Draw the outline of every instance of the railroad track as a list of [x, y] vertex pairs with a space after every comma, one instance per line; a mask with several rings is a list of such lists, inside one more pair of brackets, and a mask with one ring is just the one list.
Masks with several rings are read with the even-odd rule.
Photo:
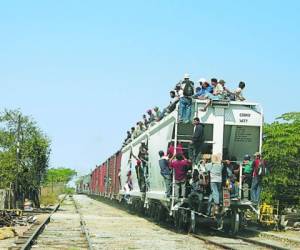
[[46, 249], [48, 250], [55, 249], [87, 249], [92, 250], [92, 247], [86, 227], [77, 205], [73, 197], [65, 196], [64, 197], [47, 218], [39, 225], [33, 225], [31, 229], [22, 236], [18, 237], [13, 246], [8, 249], [10, 250]]
[[193, 237], [203, 241], [207, 243], [207, 244], [211, 244], [221, 248], [224, 249], [240, 250], [241, 249], [252, 249], [250, 250], [259, 249], [266, 249], [287, 250], [292, 248], [287, 248], [275, 245], [265, 242], [251, 239], [240, 236], [233, 236], [231, 237], [223, 235], [224, 236], [212, 235], [212, 236], [200, 234], [188, 234]]

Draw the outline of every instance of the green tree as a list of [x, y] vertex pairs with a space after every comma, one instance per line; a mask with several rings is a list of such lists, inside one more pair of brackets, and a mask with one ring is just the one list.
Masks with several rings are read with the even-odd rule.
[[300, 185], [300, 112], [285, 113], [277, 119], [278, 120], [270, 124], [266, 124], [264, 128], [264, 136], [263, 150], [264, 158], [268, 161], [271, 168], [271, 174], [264, 179], [264, 186], [263, 199], [268, 202], [273, 202], [278, 199], [282, 207], [283, 205], [299, 205], [300, 201], [300, 195], [299, 191]]
[[18, 110], [5, 110], [0, 116], [0, 188], [12, 188], [15, 194], [16, 199], [22, 202], [26, 197], [34, 201], [37, 207], [39, 205], [39, 192], [41, 182], [45, 176], [46, 170], [47, 171], [50, 152], [50, 141], [42, 132], [32, 118], [25, 116]]
[[78, 173], [74, 170], [69, 168], [59, 167], [61, 168], [52, 168], [47, 170], [47, 172], [45, 182], [46, 184], [55, 183], [62, 183], [66, 184], [72, 180], [72, 178], [76, 176], [77, 174]]

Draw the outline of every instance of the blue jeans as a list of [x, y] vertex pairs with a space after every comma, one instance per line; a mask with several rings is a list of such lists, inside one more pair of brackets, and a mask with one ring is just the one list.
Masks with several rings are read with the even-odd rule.
[[190, 98], [185, 97], [181, 97], [179, 101], [179, 119], [184, 121], [185, 122], [189, 122], [191, 117], [192, 99]]
[[260, 199], [260, 195], [262, 187], [261, 185], [261, 181], [260, 177], [256, 176], [252, 178], [251, 193], [251, 201], [257, 204], [258, 204], [258, 203]]
[[164, 180], [166, 189], [166, 195], [169, 197], [171, 194], [172, 180], [170, 176], [164, 175], [163, 176]]
[[210, 183], [211, 193], [209, 197], [208, 203], [208, 207], [207, 214], [210, 214], [211, 206], [212, 206], [212, 202], [213, 200], [215, 205], [219, 205], [220, 203], [220, 196], [222, 187], [222, 183], [220, 182], [212, 182]]

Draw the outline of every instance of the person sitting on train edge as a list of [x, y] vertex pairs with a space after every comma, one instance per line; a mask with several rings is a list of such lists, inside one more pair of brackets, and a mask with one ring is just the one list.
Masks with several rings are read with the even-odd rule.
[[189, 204], [192, 209], [196, 211], [200, 211], [200, 207], [203, 199], [203, 190], [201, 186], [200, 179], [200, 175], [198, 170], [196, 169], [193, 170], [191, 188], [191, 192], [188, 197]]
[[145, 114], [142, 116], [143, 120], [143, 125], [147, 130], [148, 128], [149, 123], [146, 115], [146, 114]]
[[150, 108], [148, 111], [147, 109], [147, 113], [149, 117], [148, 120], [149, 125], [153, 122], [155, 121], [155, 117], [153, 112]]
[[171, 99], [169, 105], [164, 109], [163, 110], [160, 115], [158, 119], [159, 120], [161, 120], [165, 115], [170, 113], [174, 111], [178, 102], [179, 102], [179, 97], [180, 96], [176, 95], [176, 92], [172, 90], [171, 92], [170, 90], [170, 97]]
[[[176, 160], [174, 160], [175, 156], [174, 154], [170, 161], [170, 165], [172, 169], [173, 167], [175, 174], [175, 197], [179, 198], [182, 197], [184, 198], [185, 196], [185, 192], [186, 178], [187, 168], [192, 165], [191, 161], [187, 160], [183, 154], [176, 154]], [[180, 192], [180, 188], [181, 190], [181, 195]]]
[[190, 78], [188, 74], [185, 74], [184, 79], [181, 83], [180, 85], [179, 98], [180, 96], [179, 105], [179, 120], [180, 122], [189, 123], [190, 121], [191, 115], [192, 101], [192, 97], [194, 94], [194, 82], [193, 82], [188, 78]]
[[206, 170], [209, 172], [210, 176], [210, 183], [211, 193], [209, 197], [207, 212], [207, 216], [211, 214], [212, 201], [213, 201], [216, 207], [215, 206], [215, 211], [218, 213], [220, 202], [220, 198], [222, 191], [222, 171], [223, 167], [220, 154], [213, 154], [211, 157], [211, 163], [206, 164]]
[[223, 80], [221, 80], [220, 79], [219, 84], [221, 84], [223, 88], [223, 90], [221, 94], [221, 99], [228, 99], [226, 98], [231, 96], [229, 95], [234, 95], [234, 93], [232, 93], [226, 86], [225, 88], [225, 83], [227, 83]]
[[236, 101], [243, 101], [247, 100], [243, 97], [242, 91], [243, 91], [245, 87], [245, 83], [241, 81], [239, 84], [238, 88], [234, 90], [234, 96]]
[[153, 109], [154, 117], [155, 121], [159, 121], [159, 119], [161, 115], [161, 110], [160, 112], [159, 107], [155, 106]]
[[166, 196], [169, 197], [170, 197], [171, 193], [171, 186], [172, 182], [171, 173], [169, 166], [169, 164], [167, 156], [166, 157], [163, 150], [159, 151], [159, 155], [160, 157], [159, 161], [160, 171], [161, 174], [164, 179], [164, 181], [166, 189]]
[[190, 152], [189, 151], [190, 159], [192, 159], [192, 162], [195, 163], [198, 158], [200, 153], [203, 146], [204, 140], [204, 125], [200, 123], [200, 119], [197, 117], [196, 116], [193, 120], [194, 130], [192, 138], [192, 141], [189, 146]]
[[[169, 158], [173, 158], [172, 157], [174, 154], [174, 142], [171, 142], [169, 148], [168, 146], [167, 154]], [[181, 142], [179, 141], [178, 141], [176, 149], [176, 154], [183, 154], [183, 146]]]
[[212, 87], [208, 82], [207, 80], [203, 79], [201, 79], [202, 83], [201, 81], [202, 85], [201, 83], [202, 88], [198, 91], [196, 91], [196, 93], [193, 97], [197, 99], [205, 99], [205, 95], [209, 93], [212, 93], [213, 92], [213, 88]]
[[213, 87], [213, 93], [206, 93], [204, 97], [209, 100], [208, 101], [206, 105], [200, 110], [202, 111], [206, 111], [208, 106], [213, 102], [211, 101], [217, 101], [223, 98], [224, 90], [223, 86], [221, 85], [226, 82], [224, 80], [220, 80], [219, 83], [216, 78], [212, 78], [211, 80], [211, 84]]
[[133, 136], [135, 138], [137, 138], [142, 132], [140, 129], [139, 122], [137, 122], [136, 125], [135, 130]]

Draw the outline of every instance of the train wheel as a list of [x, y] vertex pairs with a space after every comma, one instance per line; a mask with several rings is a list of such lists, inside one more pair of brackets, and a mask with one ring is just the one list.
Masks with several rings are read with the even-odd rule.
[[227, 213], [223, 219], [223, 227], [225, 232], [230, 234], [235, 235], [237, 234], [240, 228], [240, 213], [236, 210], [234, 209]]
[[196, 216], [194, 212], [192, 210], [190, 214], [189, 227], [189, 232], [195, 233], [196, 231]]

